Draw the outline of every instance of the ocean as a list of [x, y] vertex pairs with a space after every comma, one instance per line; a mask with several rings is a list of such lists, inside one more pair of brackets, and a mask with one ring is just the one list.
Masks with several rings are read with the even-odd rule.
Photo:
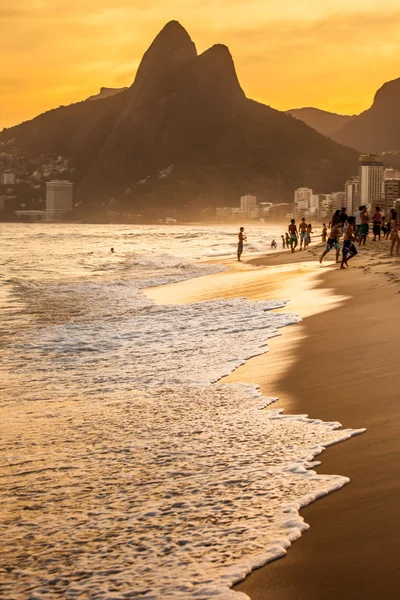
[[[285, 307], [285, 301], [219, 300], [188, 305], [154, 305], [144, 294], [143, 289], [223, 271], [217, 259], [235, 258], [237, 231], [235, 226], [146, 226], [47, 224], [0, 224], [1, 383], [0, 498], [1, 598], [40, 600], [55, 598], [109, 600], [130, 598], [159, 599], [230, 599], [246, 597], [229, 589], [253, 569], [284, 554], [288, 546], [308, 527], [298, 513], [300, 507], [348, 482], [341, 476], [317, 475], [312, 469], [322, 448], [352, 436], [353, 430], [338, 430], [339, 424], [286, 415], [278, 408], [268, 408], [276, 399], [262, 397], [256, 385], [224, 384], [221, 379], [251, 358], [267, 351], [267, 340], [279, 334], [279, 328], [299, 322], [299, 316], [273, 309]], [[272, 238], [279, 242], [282, 227], [247, 226], [248, 243], [244, 255], [269, 251]]]

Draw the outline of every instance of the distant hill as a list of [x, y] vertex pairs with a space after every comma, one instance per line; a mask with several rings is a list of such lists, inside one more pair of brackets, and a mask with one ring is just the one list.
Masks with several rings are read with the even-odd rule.
[[386, 83], [376, 93], [373, 104], [370, 108], [362, 113], [346, 124], [339, 130], [331, 136], [334, 140], [351, 147], [355, 148], [361, 152], [383, 152], [400, 151], [400, 78]]
[[226, 46], [216, 45], [200, 55], [185, 29], [173, 20], [161, 31], [143, 57], [134, 82], [130, 88], [96, 102], [83, 102], [50, 111], [0, 134], [0, 140], [13, 140], [18, 147], [33, 154], [49, 152], [72, 158], [78, 174], [78, 192], [84, 203], [95, 203], [113, 196], [126, 205], [143, 210], [164, 205], [179, 208], [189, 204], [198, 208], [237, 202], [240, 195], [250, 192], [267, 201], [292, 201], [294, 188], [306, 185], [319, 192], [342, 189], [344, 181], [357, 170], [357, 153], [336, 143], [289, 115], [248, 99], [240, 86], [232, 58]]
[[98, 94], [88, 97], [86, 101], [92, 101], [110, 97], [118, 94], [127, 89], [126, 87], [122, 88], [113, 88], [101, 87], [100, 91]]
[[347, 123], [352, 120], [356, 116], [342, 115], [310, 107], [306, 107], [306, 108], [292, 109], [287, 112], [297, 119], [301, 120], [320, 133], [329, 137], [329, 136], [343, 127]]

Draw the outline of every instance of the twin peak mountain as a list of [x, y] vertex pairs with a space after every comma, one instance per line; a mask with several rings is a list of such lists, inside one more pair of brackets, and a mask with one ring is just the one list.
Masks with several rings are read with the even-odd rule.
[[132, 86], [117, 93], [109, 89], [94, 101], [86, 101], [52, 110], [18, 126], [3, 131], [0, 140], [12, 140], [17, 147], [32, 154], [52, 153], [71, 158], [77, 174], [77, 192], [86, 204], [97, 204], [99, 200], [120, 195], [128, 205], [158, 208], [163, 205], [177, 208], [192, 205], [200, 209], [222, 204], [233, 205], [241, 195], [248, 193], [257, 195], [259, 199], [275, 202], [292, 201], [294, 188], [306, 185], [321, 193], [342, 189], [346, 179], [357, 171], [358, 153], [335, 142], [289, 115], [247, 98], [239, 83], [232, 58], [226, 46], [216, 45], [199, 55], [188, 33], [177, 21], [171, 21], [157, 36], [143, 57]]

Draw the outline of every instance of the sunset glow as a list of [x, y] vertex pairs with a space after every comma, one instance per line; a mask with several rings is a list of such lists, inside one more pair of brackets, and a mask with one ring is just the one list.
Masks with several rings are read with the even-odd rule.
[[370, 106], [375, 92], [385, 81], [400, 77], [400, 12], [398, 0], [387, 0], [381, 3], [370, 0], [285, 0], [278, 3], [272, 0], [188, 0], [184, 2], [155, 0], [15, 0], [12, 4], [0, 0], [0, 14], [2, 37], [0, 60], [3, 67], [0, 77], [0, 127], [16, 124], [51, 108], [81, 100], [97, 92], [101, 86], [118, 87], [131, 85], [143, 54], [159, 30], [171, 19], [179, 20], [188, 31], [200, 52], [217, 43], [226, 44], [232, 53], [242, 86], [248, 96], [282, 110], [304, 106], [313, 106], [341, 113], [358, 113]]

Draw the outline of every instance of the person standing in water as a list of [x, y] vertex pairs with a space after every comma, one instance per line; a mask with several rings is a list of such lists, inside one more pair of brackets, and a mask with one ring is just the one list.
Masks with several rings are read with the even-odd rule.
[[277, 247], [277, 244], [275, 240], [272, 240], [271, 244], [271, 248], [274, 249], [278, 248]]
[[344, 269], [344, 265], [348, 266], [348, 261], [358, 253], [353, 241], [356, 241], [355, 234], [355, 219], [353, 216], [348, 218], [348, 224], [344, 234], [343, 251], [343, 256], [341, 265], [340, 269]]
[[243, 252], [243, 245], [246, 240], [247, 242], [247, 238], [244, 233], [244, 229], [245, 228], [241, 227], [238, 235], [238, 239], [237, 258], [240, 263], [241, 261], [241, 256]]
[[298, 232], [296, 224], [294, 219], [291, 219], [291, 221], [288, 228], [289, 236], [289, 244], [291, 249], [291, 253], [294, 253], [298, 243]]
[[327, 240], [327, 228], [325, 223], [323, 223], [322, 234], [322, 242], [326, 242]]
[[303, 241], [304, 243], [304, 247], [306, 247], [307, 233], [307, 224], [305, 218], [303, 217], [299, 226], [300, 238], [300, 246], [299, 250], [301, 251], [303, 248]]
[[285, 236], [286, 244], [286, 248], [289, 249], [290, 247], [290, 238], [288, 233], [286, 231]]
[[282, 249], [286, 249], [286, 241], [284, 235], [281, 235], [282, 243]]

